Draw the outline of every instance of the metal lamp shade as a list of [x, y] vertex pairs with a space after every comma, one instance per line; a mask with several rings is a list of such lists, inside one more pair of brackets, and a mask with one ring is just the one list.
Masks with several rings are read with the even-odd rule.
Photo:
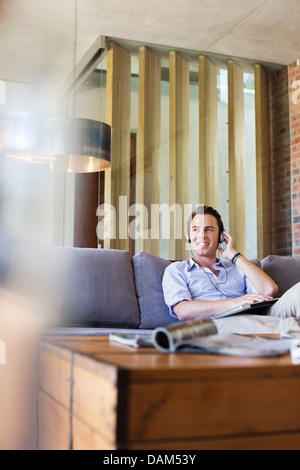
[[46, 121], [45, 128], [45, 155], [51, 158], [51, 165], [54, 170], [79, 173], [96, 172], [107, 169], [111, 166], [111, 127], [105, 123], [87, 119], [79, 118], [54, 118]]

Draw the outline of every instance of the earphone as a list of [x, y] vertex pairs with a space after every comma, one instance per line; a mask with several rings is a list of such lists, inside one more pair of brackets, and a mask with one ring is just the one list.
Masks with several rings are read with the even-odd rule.
[[219, 243], [221, 244], [225, 242], [225, 237], [223, 231], [222, 231], [219, 236]]

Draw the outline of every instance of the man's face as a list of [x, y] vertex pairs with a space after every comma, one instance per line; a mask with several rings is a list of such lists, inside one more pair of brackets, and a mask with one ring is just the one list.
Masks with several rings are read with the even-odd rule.
[[217, 221], [215, 217], [211, 215], [207, 214], [197, 215], [193, 218], [191, 225], [190, 232], [190, 236], [192, 251], [196, 254], [200, 256], [215, 257], [217, 248], [219, 243], [219, 229]]

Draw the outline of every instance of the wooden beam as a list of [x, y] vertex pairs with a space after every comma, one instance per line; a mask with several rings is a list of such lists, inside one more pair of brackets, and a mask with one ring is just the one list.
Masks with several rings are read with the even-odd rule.
[[257, 206], [257, 215], [258, 259], [262, 259], [272, 252], [272, 204], [271, 181], [271, 166], [270, 143], [270, 123], [269, 100], [269, 88], [268, 77], [266, 72], [261, 65], [255, 65], [255, 112], [256, 134], [256, 162]]
[[179, 211], [178, 216], [180, 220], [180, 225], [175, 231], [173, 221], [171, 223], [170, 259], [186, 259], [187, 255], [185, 236], [184, 205], [189, 203], [189, 64], [176, 52], [172, 51], [169, 56], [170, 62], [170, 167], [170, 194], [169, 203], [171, 208], [175, 204]]
[[218, 146], [217, 123], [217, 68], [204, 56], [200, 56], [199, 59], [199, 203], [210, 205], [217, 209], [218, 207]]
[[[108, 124], [112, 126], [113, 131], [112, 136], [112, 169], [107, 171], [105, 180], [106, 196], [105, 202], [112, 205], [116, 212], [116, 238], [111, 240], [105, 240], [104, 245], [105, 248], [112, 248], [129, 250], [128, 224], [128, 214], [130, 195], [130, 114], [131, 92], [131, 57], [129, 53], [121, 47], [113, 42], [108, 45], [107, 62], [107, 86], [106, 109], [106, 120]], [[126, 207], [119, 207], [120, 196], [123, 196], [122, 202]]]
[[[159, 234], [159, 221], [152, 220], [151, 215], [151, 205], [160, 203], [160, 153], [161, 131], [161, 64], [158, 56], [145, 47], [141, 47], [139, 51], [139, 109], [138, 132], [137, 182], [137, 203], [143, 204], [147, 210], [148, 214], [148, 222], [146, 234], [147, 238], [143, 237], [139, 239], [139, 251], [145, 251], [158, 256], [160, 252]], [[158, 225], [154, 227], [150, 224]]]
[[98, 243], [96, 231], [97, 221], [96, 213], [98, 204], [99, 192], [99, 184], [100, 172], [94, 172], [92, 173], [80, 173], [75, 175], [75, 189], [74, 232], [74, 247], [84, 247], [97, 248]]
[[246, 234], [245, 195], [245, 159], [244, 104], [243, 81], [243, 72], [233, 60], [228, 60], [228, 116], [229, 170], [229, 230], [235, 241], [237, 247], [240, 252], [245, 253], [246, 247]]

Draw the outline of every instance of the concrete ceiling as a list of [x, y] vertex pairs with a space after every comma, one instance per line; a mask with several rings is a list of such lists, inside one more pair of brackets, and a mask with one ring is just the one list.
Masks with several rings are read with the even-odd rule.
[[[77, 29], [76, 58], [80, 59], [99, 35], [153, 44], [238, 57], [271, 63], [287, 65], [295, 62], [300, 56], [299, 26], [300, 22], [300, 0], [294, 0], [102, 0], [78, 0], [77, 9], [78, 14]], [[72, 54], [74, 42], [74, 10], [75, 0], [0, 0], [0, 79], [34, 83], [52, 80], [54, 84], [63, 81], [72, 69]]]

